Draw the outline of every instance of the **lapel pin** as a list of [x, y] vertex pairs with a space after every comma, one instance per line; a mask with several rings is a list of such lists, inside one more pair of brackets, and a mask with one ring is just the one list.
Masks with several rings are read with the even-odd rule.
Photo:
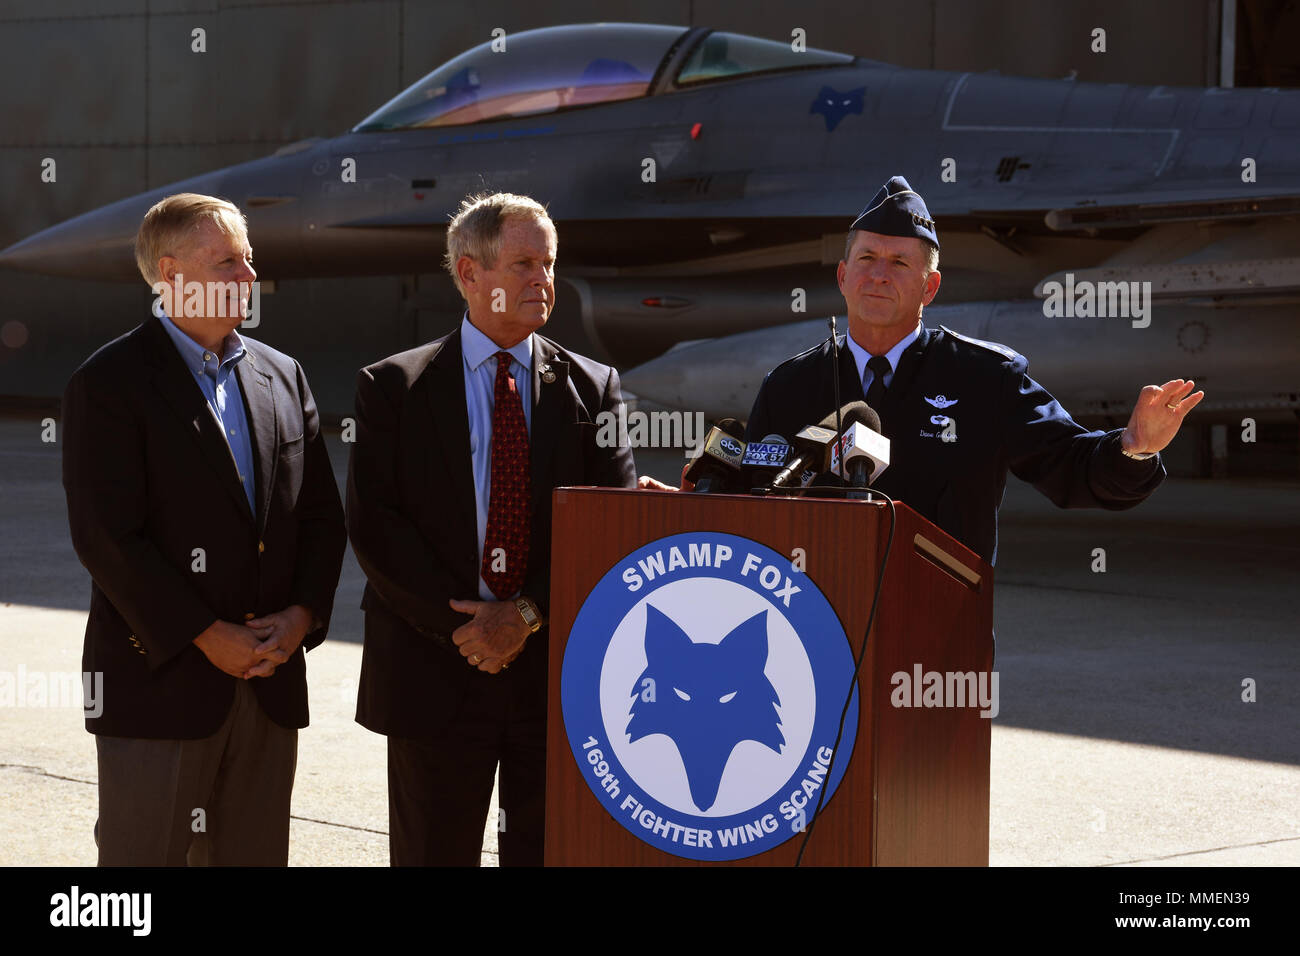
[[540, 370], [542, 381], [547, 384], [553, 383], [556, 379], [556, 375], [549, 364], [544, 364]]

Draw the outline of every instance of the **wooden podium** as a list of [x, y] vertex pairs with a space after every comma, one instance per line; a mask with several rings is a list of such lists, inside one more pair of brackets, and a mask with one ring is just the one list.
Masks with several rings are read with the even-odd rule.
[[[851, 759], [838, 787], [819, 814], [804, 855], [803, 865], [988, 865], [990, 721], [972, 706], [894, 706], [895, 674], [989, 672], [992, 664], [992, 571], [978, 556], [899, 501], [893, 540], [869, 645], [858, 675], [858, 725]], [[629, 832], [593, 794], [588, 767], [578, 765], [563, 721], [561, 682], [566, 644], [577, 615], [597, 583], [620, 561], [645, 544], [686, 531], [718, 532], [750, 539], [788, 558], [802, 548], [805, 573], [831, 604], [857, 657], [890, 525], [888, 506], [878, 501], [712, 495], [618, 489], [562, 488], [554, 490], [549, 653], [549, 697], [545, 858], [547, 865], [714, 865], [662, 851]], [[732, 863], [781, 867], [794, 864], [804, 834], [796, 833], [778, 846]]]

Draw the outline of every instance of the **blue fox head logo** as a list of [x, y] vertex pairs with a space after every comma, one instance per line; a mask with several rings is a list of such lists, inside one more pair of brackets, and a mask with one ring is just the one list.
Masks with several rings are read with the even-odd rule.
[[768, 655], [767, 610], [738, 625], [719, 644], [697, 643], [662, 612], [647, 604], [645, 647], [648, 664], [632, 688], [631, 716], [627, 728], [629, 743], [654, 734], [665, 734], [675, 743], [687, 775], [692, 800], [703, 813], [715, 803], [724, 770], [736, 745], [745, 740], [756, 741], [779, 753], [785, 744], [778, 712], [779, 697], [764, 672]]
[[864, 109], [864, 95], [867, 87], [861, 87], [844, 92], [839, 92], [828, 86], [823, 86], [809, 109], [809, 114], [821, 114], [825, 122], [827, 132], [832, 132], [849, 113], [862, 114]]

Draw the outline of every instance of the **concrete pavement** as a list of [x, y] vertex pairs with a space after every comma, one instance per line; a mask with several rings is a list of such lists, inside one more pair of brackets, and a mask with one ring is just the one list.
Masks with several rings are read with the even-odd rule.
[[[1140, 508], [1129, 513], [1062, 512], [1013, 479], [1004, 508], [995, 604], [1002, 709], [993, 726], [990, 831], [992, 865], [1297, 865], [1300, 857], [1300, 658], [1293, 597], [1300, 570], [1300, 489], [1297, 483], [1171, 480]], [[300, 736], [290, 863], [294, 865], [387, 865], [387, 820], [384, 741], [353, 722], [361, 648], [361, 572], [348, 552], [330, 640], [307, 656], [313, 723]], [[0, 604], [0, 674], [78, 672], [89, 582], [68, 541], [57, 444], [42, 443], [38, 418], [0, 419]], [[76, 701], [58, 706], [0, 706], [0, 865], [93, 865], [96, 755]], [[681, 455], [663, 452], [638, 455], [640, 470], [675, 482]], [[337, 477], [343, 487], [347, 449], [334, 432], [329, 439]], [[485, 831], [484, 864], [495, 864], [495, 808]], [[1106, 572], [1092, 571], [1097, 547], [1105, 550]], [[1255, 702], [1243, 702], [1243, 681], [1254, 681]]]

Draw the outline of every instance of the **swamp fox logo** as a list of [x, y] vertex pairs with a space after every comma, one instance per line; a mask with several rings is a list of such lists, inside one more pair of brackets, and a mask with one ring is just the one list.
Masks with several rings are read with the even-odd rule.
[[837, 614], [814, 580], [785, 555], [751, 538], [719, 532], [693, 531], [650, 540], [617, 560], [590, 590], [575, 618], [564, 651], [559, 688], [565, 732], [574, 760], [573, 768], [602, 808], [633, 838], [666, 853], [694, 860], [721, 861], [756, 856], [794, 837], [815, 814], [805, 795], [813, 792], [829, 801], [852, 758], [859, 711], [851, 646]]
[[822, 114], [827, 132], [832, 132], [848, 114], [863, 114], [865, 86], [844, 92], [840, 92], [828, 86], [823, 86], [810, 107], [809, 114]]
[[692, 801], [700, 811], [707, 812], [715, 803], [723, 774], [735, 747], [744, 740], [755, 741], [780, 754], [786, 743], [781, 727], [779, 696], [764, 672], [769, 653], [767, 610], [755, 615], [733, 629], [717, 644], [693, 642], [683, 629], [654, 606], [647, 604], [644, 646], [648, 664], [630, 691], [633, 696], [627, 728], [629, 743], [653, 734], [665, 734], [676, 746], [688, 779]]

